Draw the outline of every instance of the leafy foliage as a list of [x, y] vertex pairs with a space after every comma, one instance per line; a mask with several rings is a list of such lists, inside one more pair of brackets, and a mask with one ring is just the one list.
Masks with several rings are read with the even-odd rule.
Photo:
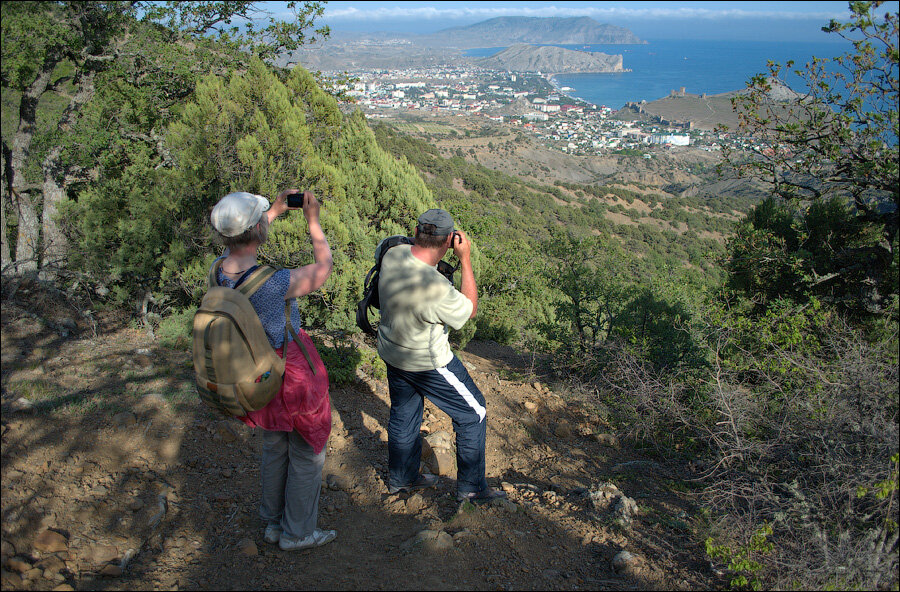
[[733, 100], [742, 132], [765, 142], [767, 146], [750, 160], [725, 150], [726, 161], [741, 174], [767, 181], [772, 189], [773, 201], [763, 205], [744, 224], [731, 246], [731, 267], [736, 286], [752, 297], [770, 298], [783, 289], [800, 300], [814, 294], [856, 314], [867, 315], [883, 311], [898, 294], [898, 211], [900, 207], [900, 177], [898, 173], [898, 48], [898, 13], [887, 12], [881, 20], [874, 15], [881, 2], [850, 2], [851, 22], [832, 22], [822, 29], [852, 41], [853, 50], [833, 61], [815, 58], [796, 74], [805, 78], [808, 92], [784, 103], [773, 100], [770, 94], [782, 68], [770, 62], [768, 76], [759, 75], [751, 79], [747, 93]]
[[[116, 181], [86, 189], [69, 209], [69, 222], [79, 229], [85, 255], [100, 268], [112, 261], [121, 263], [121, 269], [155, 280], [152, 288], [181, 306], [198, 300], [204, 289], [205, 274], [216, 247], [211, 238], [208, 223], [209, 210], [222, 195], [235, 189], [270, 195], [291, 186], [313, 189], [323, 199], [322, 225], [334, 249], [338, 270], [306, 310], [307, 321], [335, 330], [353, 327], [351, 313], [376, 244], [384, 235], [408, 233], [417, 215], [434, 204], [428, 191], [409, 165], [396, 161], [380, 149], [361, 115], [342, 116], [333, 97], [321, 90], [307, 71], [297, 67], [282, 81], [262, 61], [252, 59], [245, 73], [236, 73], [227, 79], [212, 75], [199, 80], [193, 97], [170, 127], [167, 140], [174, 167], [157, 170], [151, 158], [135, 159]], [[274, 223], [261, 255], [267, 262], [283, 266], [300, 266], [312, 259], [303, 219], [289, 215]], [[132, 190], [131, 195], [121, 196], [121, 181]], [[131, 214], [127, 220], [119, 219], [119, 206]]]

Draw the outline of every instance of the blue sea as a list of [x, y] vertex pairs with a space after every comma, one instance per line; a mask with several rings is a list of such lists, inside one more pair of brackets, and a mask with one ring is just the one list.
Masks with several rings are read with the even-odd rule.
[[[623, 55], [623, 67], [630, 72], [595, 74], [563, 74], [555, 76], [557, 86], [572, 88], [562, 93], [599, 106], [603, 105], [617, 109], [630, 101], [657, 100], [682, 87], [690, 94], [716, 94], [742, 89], [754, 74], [767, 73], [767, 60], [782, 64], [794, 60], [791, 70], [802, 69], [813, 57], [832, 58], [845, 53], [853, 47], [848, 43], [822, 42], [770, 42], [683, 40], [657, 40], [641, 45], [559, 45], [563, 48]], [[803, 83], [795, 74], [781, 77], [795, 90], [804, 91]], [[504, 48], [485, 48], [467, 51], [470, 56], [491, 56]]]

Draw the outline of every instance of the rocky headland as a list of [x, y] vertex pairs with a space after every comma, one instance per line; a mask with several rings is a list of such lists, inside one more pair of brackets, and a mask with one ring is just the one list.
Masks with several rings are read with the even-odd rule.
[[623, 72], [623, 55], [611, 55], [600, 52], [577, 51], [553, 46], [537, 46], [525, 44], [516, 44], [492, 56], [475, 60], [475, 65], [490, 69], [503, 69], [516, 72], [575, 73]]
[[[503, 48], [523, 44], [587, 45], [594, 44], [639, 44], [646, 43], [627, 29], [600, 23], [590, 18], [500, 17], [462, 27], [448, 28], [429, 35], [419, 35], [395, 33], [344, 33], [332, 35], [330, 39], [283, 54], [276, 59], [276, 64], [282, 67], [299, 64], [308, 69], [329, 71], [431, 67], [478, 62], [481, 58], [471, 58], [464, 55], [466, 50], [489, 47]], [[567, 57], [539, 56], [545, 60], [557, 60], [573, 69], [535, 68], [550, 72], [606, 72], [621, 71], [621, 56], [618, 56], [619, 70], [612, 69], [616, 64], [600, 64], [602, 55], [557, 48], [540, 48], [560, 50]], [[571, 56], [563, 52], [585, 55]], [[610, 60], [617, 56], [606, 56]]]

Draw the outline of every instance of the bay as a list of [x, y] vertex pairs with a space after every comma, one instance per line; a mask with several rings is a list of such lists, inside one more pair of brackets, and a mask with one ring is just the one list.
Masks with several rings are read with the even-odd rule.
[[[845, 53], [849, 47], [849, 43], [821, 42], [767, 42], [692, 40], [658, 40], [639, 45], [558, 45], [563, 48], [623, 55], [623, 68], [631, 71], [616, 73], [572, 74], [556, 74], [553, 79], [557, 88], [571, 87], [561, 93], [598, 106], [604, 105], [618, 110], [628, 101], [653, 101], [668, 96], [671, 91], [683, 88], [689, 94], [717, 94], [742, 89], [753, 75], [769, 72], [766, 66], [768, 59], [783, 65], [790, 60], [795, 61], [792, 70], [804, 67], [813, 57], [832, 58]], [[805, 90], [801, 79], [790, 72], [782, 78], [795, 90]], [[504, 48], [484, 48], [468, 51], [467, 55], [475, 57], [492, 55]]]

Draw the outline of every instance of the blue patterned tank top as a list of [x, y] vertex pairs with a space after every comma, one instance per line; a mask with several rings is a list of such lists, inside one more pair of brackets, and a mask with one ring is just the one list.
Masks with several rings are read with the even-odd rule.
[[[283, 346], [286, 322], [285, 315], [285, 296], [290, 284], [290, 269], [283, 269], [278, 271], [249, 298], [250, 301], [261, 320], [264, 330], [271, 345], [276, 349]], [[295, 330], [299, 331], [302, 326], [301, 315], [295, 297], [291, 301], [291, 318]], [[217, 280], [220, 286], [234, 288], [237, 282], [226, 276], [220, 267], [217, 271]], [[220, 257], [217, 261], [225, 257]]]

